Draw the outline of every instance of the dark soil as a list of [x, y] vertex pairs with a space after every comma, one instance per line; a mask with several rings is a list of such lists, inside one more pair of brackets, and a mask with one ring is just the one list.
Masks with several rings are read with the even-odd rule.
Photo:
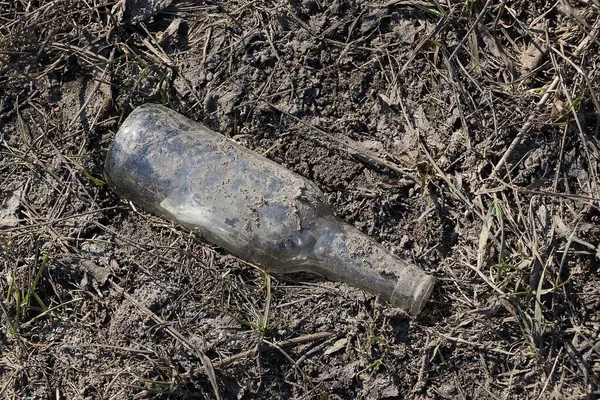
[[[192, 1], [0, 0], [0, 394], [6, 398], [207, 398], [270, 399], [274, 398], [363, 399], [596, 399], [600, 393], [600, 170], [600, 5], [594, 0], [487, 2], [361, 1], [215, 2]], [[324, 192], [338, 216], [438, 278], [437, 287], [423, 313], [415, 318], [360, 290], [305, 274], [270, 275], [119, 198], [103, 179], [104, 159], [117, 129], [134, 107], [147, 102], [162, 103], [313, 181]]]

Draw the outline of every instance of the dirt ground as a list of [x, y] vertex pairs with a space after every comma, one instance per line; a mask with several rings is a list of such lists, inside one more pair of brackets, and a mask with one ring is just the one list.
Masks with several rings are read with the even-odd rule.
[[[155, 0], [0, 0], [0, 395], [8, 399], [214, 399], [597, 399], [600, 391], [600, 5], [597, 0], [435, 1], [407, 0], [199, 1]], [[437, 277], [437, 286], [423, 313], [415, 318], [362, 291], [305, 274], [269, 275], [197, 237], [120, 199], [103, 180], [104, 157], [121, 122], [135, 106], [148, 102], [162, 103], [313, 181], [324, 191], [338, 216]]]

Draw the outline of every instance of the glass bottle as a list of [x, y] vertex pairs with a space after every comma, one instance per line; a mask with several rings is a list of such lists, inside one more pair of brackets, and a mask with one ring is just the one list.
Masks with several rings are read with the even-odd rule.
[[395, 306], [416, 315], [420, 313], [434, 286], [434, 278], [415, 265], [394, 255], [357, 229], [335, 217], [322, 192], [310, 181], [221, 135], [161, 105], [147, 104], [135, 109], [122, 124], [108, 153], [105, 166], [105, 177], [119, 195], [148, 210], [190, 230], [196, 230], [207, 240], [246, 260], [274, 273], [310, 272], [335, 281], [343, 282], [380, 296]]

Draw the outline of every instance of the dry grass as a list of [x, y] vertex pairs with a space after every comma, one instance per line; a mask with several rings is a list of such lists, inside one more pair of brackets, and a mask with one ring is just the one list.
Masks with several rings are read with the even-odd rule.
[[[594, 399], [600, 392], [600, 169], [600, 5], [593, 1], [437, 2], [412, 1], [364, 2], [216, 2], [175, 1], [150, 20], [132, 25], [121, 1], [82, 0], [24, 1], [0, 1], [0, 394], [7, 398], [413, 398]], [[423, 266], [440, 280], [430, 305], [419, 319], [412, 319], [364, 293], [307, 276], [269, 276], [189, 234], [120, 201], [102, 181], [104, 154], [120, 122], [134, 106], [148, 101], [165, 103], [312, 179], [327, 193], [340, 216]]]

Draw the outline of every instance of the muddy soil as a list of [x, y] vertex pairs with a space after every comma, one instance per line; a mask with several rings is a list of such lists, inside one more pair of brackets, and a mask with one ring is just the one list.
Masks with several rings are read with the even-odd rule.
[[[554, 399], [597, 398], [600, 390], [600, 197], [599, 6], [595, 1], [437, 2], [413, 1], [252, 1], [42, 1], [0, 1], [0, 383], [2, 398], [46, 398], [401, 399]], [[161, 103], [261, 154], [318, 185], [337, 216], [436, 277], [438, 284], [422, 314], [414, 318], [369, 293], [306, 274], [269, 274], [188, 232], [118, 197], [103, 176], [105, 156], [122, 121], [138, 104]]]

